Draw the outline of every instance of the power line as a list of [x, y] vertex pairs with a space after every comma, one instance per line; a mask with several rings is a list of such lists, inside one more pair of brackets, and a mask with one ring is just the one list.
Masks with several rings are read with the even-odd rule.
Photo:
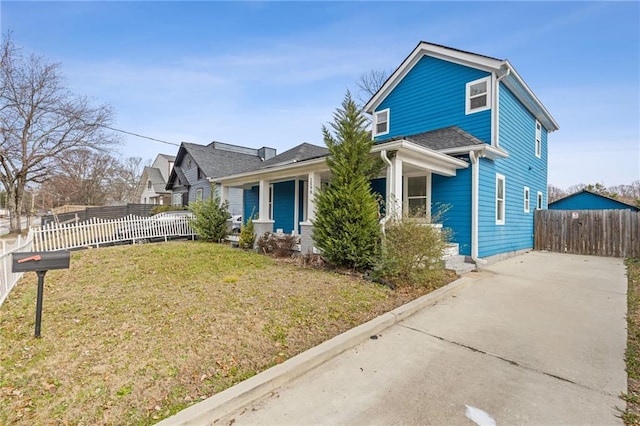
[[151, 137], [142, 135], [132, 132], [127, 131], [120, 129], [114, 128], [106, 125], [100, 124], [98, 124], [99, 126], [115, 131], [146, 139], [170, 145], [176, 146], [180, 147], [180, 144], [166, 141]]

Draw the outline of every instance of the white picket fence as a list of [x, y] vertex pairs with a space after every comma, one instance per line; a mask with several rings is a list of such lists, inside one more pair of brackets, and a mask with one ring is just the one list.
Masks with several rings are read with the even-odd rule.
[[195, 238], [196, 232], [191, 228], [188, 217], [176, 217], [157, 219], [150, 217], [128, 216], [123, 218], [111, 220], [104, 220], [96, 218], [81, 223], [51, 223], [44, 226], [31, 228], [30, 233], [33, 239], [33, 251], [50, 251], [89, 247], [97, 247], [126, 242], [140, 243], [155, 240], [167, 240], [178, 237], [186, 237]]
[[2, 239], [0, 247], [0, 306], [3, 303], [12, 289], [22, 276], [24, 273], [12, 273], [12, 261], [14, 252], [19, 252], [32, 251], [32, 238], [30, 234], [26, 239], [18, 235], [17, 240], [10, 242]]

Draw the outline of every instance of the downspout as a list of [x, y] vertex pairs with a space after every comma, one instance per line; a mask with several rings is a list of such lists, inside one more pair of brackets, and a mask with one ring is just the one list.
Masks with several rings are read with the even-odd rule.
[[[390, 218], [389, 211], [388, 213], [389, 206], [387, 201], [387, 211], [384, 217], [379, 221], [381, 229], [383, 236], [387, 234], [385, 228], [386, 223]], [[388, 165], [388, 170], [390, 170], [392, 166], [392, 162], [390, 160], [387, 155], [387, 150], [381, 150], [381, 157], [384, 162]], [[389, 182], [387, 183], [388, 189], [389, 193], [391, 188], [394, 188], [392, 180], [393, 180], [393, 173], [387, 172], [387, 178]], [[388, 202], [389, 197], [388, 192], [386, 196]]]
[[500, 121], [499, 118], [499, 85], [501, 80], [506, 77], [510, 74], [510, 69], [511, 68], [507, 67], [506, 73], [500, 76], [496, 80], [496, 86], [494, 102], [494, 113], [495, 121], [494, 119], [495, 133], [495, 140], [493, 146], [499, 147], [499, 131], [500, 133], [499, 126]]
[[471, 258], [477, 266], [486, 264], [488, 261], [478, 258], [478, 217], [479, 195], [479, 159], [485, 155], [483, 154], [478, 154], [474, 151], [470, 151], [469, 155], [472, 165], [472, 207], [471, 252]]

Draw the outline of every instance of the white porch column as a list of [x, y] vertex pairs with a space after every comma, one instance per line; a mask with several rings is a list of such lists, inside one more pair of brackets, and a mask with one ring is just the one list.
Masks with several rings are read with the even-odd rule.
[[319, 172], [310, 172], [308, 175], [308, 183], [307, 210], [307, 218], [306, 222], [311, 222], [315, 217], [315, 200], [314, 200], [316, 193], [320, 190], [321, 186], [321, 176]]
[[389, 214], [397, 218], [402, 218], [403, 184], [403, 165], [402, 160], [394, 157], [391, 161], [391, 166], [388, 175], [391, 179], [389, 179], [389, 189], [387, 197], [387, 209]]
[[222, 184], [221, 183], [219, 187], [220, 189], [220, 200], [221, 204], [229, 200], [229, 187]]
[[258, 213], [258, 217], [260, 221], [269, 221], [269, 196], [270, 186], [269, 181], [264, 180], [260, 180], [259, 185], [259, 196]]

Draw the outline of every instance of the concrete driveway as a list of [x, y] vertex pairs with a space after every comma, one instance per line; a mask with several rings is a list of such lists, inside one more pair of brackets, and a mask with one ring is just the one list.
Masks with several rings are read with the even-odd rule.
[[478, 272], [468, 274], [473, 280], [472, 284], [381, 332], [376, 339], [368, 339], [271, 393], [267, 398], [216, 420], [215, 425], [271, 424], [276, 425], [338, 424], [421, 425], [473, 425], [465, 416], [465, 405], [476, 407], [488, 413], [499, 425], [622, 424], [617, 409], [625, 406], [619, 395], [627, 390], [624, 357], [626, 343], [626, 280], [624, 262], [620, 259], [533, 252], [492, 265]]

